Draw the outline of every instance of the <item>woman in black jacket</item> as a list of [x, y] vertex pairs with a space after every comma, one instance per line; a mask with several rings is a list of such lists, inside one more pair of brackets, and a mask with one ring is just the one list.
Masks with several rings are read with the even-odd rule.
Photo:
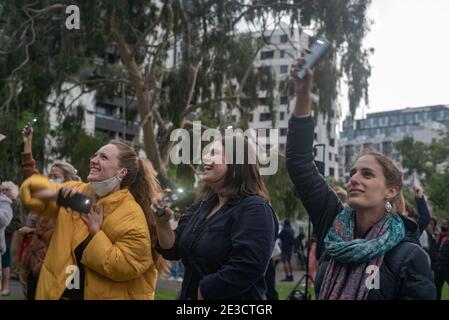
[[[402, 182], [402, 174], [390, 159], [379, 153], [369, 152], [359, 157], [350, 173], [351, 177], [347, 185], [348, 196], [346, 209], [323, 177], [319, 173], [314, 162], [313, 147], [314, 123], [311, 113], [311, 93], [313, 74], [311, 70], [307, 70], [307, 77], [301, 81], [293, 75], [296, 98], [294, 114], [290, 119], [287, 141], [287, 166], [289, 174], [302, 201], [311, 219], [318, 238], [318, 254], [321, 254], [315, 284], [317, 298], [322, 299], [435, 299], [435, 289], [426, 255], [417, 242], [417, 225], [414, 221], [396, 213], [397, 201], [401, 198]], [[292, 75], [303, 65], [304, 60], [300, 59], [292, 68]]]
[[[213, 143], [209, 152], [203, 159], [204, 173], [203, 178], [206, 188], [203, 198], [182, 216], [177, 227], [173, 232], [168, 222], [172, 212], [169, 208], [165, 209], [165, 215], [161, 217], [156, 216], [158, 241], [156, 248], [167, 260], [181, 259], [185, 266], [185, 273], [179, 298], [183, 300], [190, 299], [249, 299], [256, 300], [265, 298], [266, 286], [264, 275], [270, 260], [278, 230], [278, 224], [276, 216], [268, 201], [268, 194], [260, 175], [258, 165], [248, 159], [255, 159], [254, 149], [248, 147], [247, 141], [236, 141], [243, 138], [239, 136], [233, 136]], [[224, 146], [233, 142], [232, 161], [225, 161]], [[244, 143], [245, 151], [239, 150], [245, 155], [243, 164], [238, 164], [236, 148]], [[153, 199], [153, 211], [156, 215], [157, 208], [162, 206], [161, 198]]]

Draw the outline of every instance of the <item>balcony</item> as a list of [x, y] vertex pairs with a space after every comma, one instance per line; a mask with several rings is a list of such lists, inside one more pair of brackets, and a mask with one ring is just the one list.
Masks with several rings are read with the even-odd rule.
[[[122, 133], [124, 128], [124, 121], [120, 119], [110, 118], [112, 117], [102, 116], [97, 114], [95, 117], [95, 128], [98, 129], [105, 130], [111, 132], [117, 132]], [[128, 134], [137, 135], [139, 132], [139, 126], [133, 123], [129, 122], [126, 125], [126, 133]]]

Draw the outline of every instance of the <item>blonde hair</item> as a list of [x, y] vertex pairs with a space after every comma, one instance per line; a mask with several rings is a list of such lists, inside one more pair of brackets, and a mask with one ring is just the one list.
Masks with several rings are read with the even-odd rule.
[[1, 189], [9, 189], [11, 192], [13, 199], [16, 199], [19, 193], [19, 190], [17, 185], [11, 181], [5, 181], [1, 183], [0, 188]]
[[64, 181], [81, 181], [81, 179], [77, 174], [77, 170], [70, 164], [66, 162], [62, 161], [57, 161], [53, 163], [52, 167], [56, 167], [62, 170], [64, 177]]

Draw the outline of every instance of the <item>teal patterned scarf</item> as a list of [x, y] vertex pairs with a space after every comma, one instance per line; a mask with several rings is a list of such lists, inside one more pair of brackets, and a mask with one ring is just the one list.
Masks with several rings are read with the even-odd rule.
[[366, 299], [368, 292], [364, 280], [366, 277], [365, 270], [368, 265], [377, 265], [379, 268], [382, 263], [384, 254], [402, 241], [405, 236], [405, 228], [401, 218], [397, 214], [385, 216], [382, 220], [372, 227], [364, 239], [354, 239], [355, 223], [355, 212], [352, 208], [348, 207], [338, 214], [332, 226], [324, 240], [325, 247], [331, 258], [330, 262], [325, 274], [322, 287], [320, 291], [319, 299]]

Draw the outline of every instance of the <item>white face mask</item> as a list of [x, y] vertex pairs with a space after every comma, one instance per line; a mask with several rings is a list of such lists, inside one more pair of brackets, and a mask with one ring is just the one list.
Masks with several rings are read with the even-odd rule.
[[51, 178], [53, 179], [48, 179], [53, 183], [58, 184], [62, 184], [63, 182], [64, 181], [60, 178]]
[[108, 194], [118, 186], [119, 186], [122, 180], [123, 179], [118, 176], [118, 173], [112, 177], [102, 181], [91, 181], [90, 184], [95, 193], [100, 197], [102, 197]]

